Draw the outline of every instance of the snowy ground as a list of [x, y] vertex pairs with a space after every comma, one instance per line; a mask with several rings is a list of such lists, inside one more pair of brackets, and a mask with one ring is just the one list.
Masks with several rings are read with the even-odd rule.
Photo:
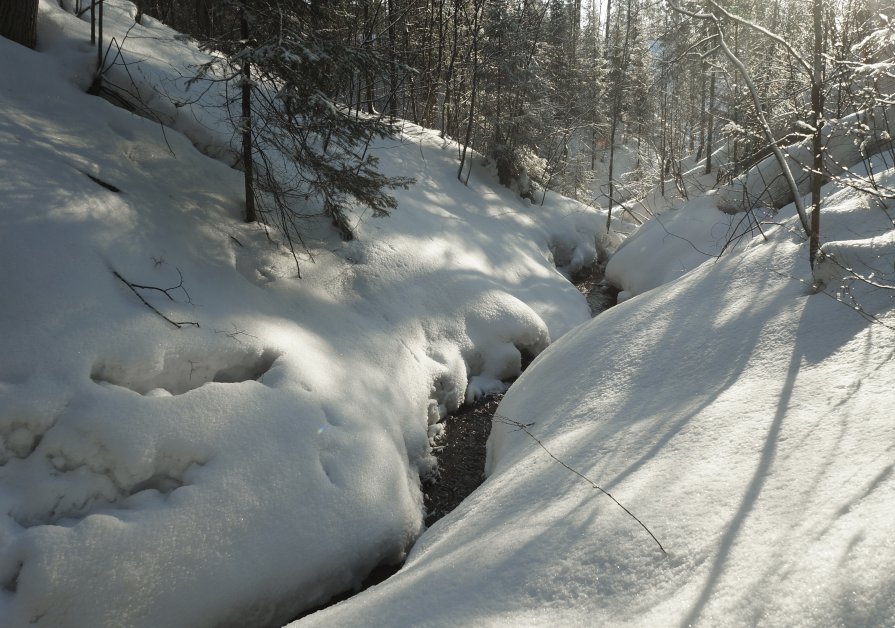
[[[465, 503], [422, 536], [402, 570], [389, 581], [305, 620], [309, 625], [721, 625], [890, 626], [895, 624], [895, 536], [895, 429], [891, 383], [895, 373], [894, 291], [844, 279], [850, 268], [889, 286], [895, 276], [895, 242], [891, 209], [855, 192], [828, 187], [824, 212], [825, 249], [840, 263], [825, 262], [816, 275], [826, 281], [826, 293], [813, 290], [806, 245], [788, 206], [775, 219], [783, 222], [716, 261], [718, 234], [729, 223], [726, 214], [710, 211], [710, 197], [685, 204], [662, 226], [652, 222], [628, 240], [610, 264], [616, 278], [635, 293], [650, 288], [641, 282], [650, 275], [670, 280], [669, 259], [696, 270], [626, 302], [564, 336], [541, 355], [507, 393], [497, 412], [507, 420], [495, 424], [489, 444], [489, 478]], [[600, 492], [551, 458], [532, 437], [506, 421], [523, 424], [553, 455], [606, 490], [637, 515], [664, 546], [665, 554], [638, 523]], [[700, 263], [681, 247], [684, 240], [706, 252]]]
[[[550, 196], [545, 207], [534, 207], [497, 185], [489, 170], [475, 168], [467, 188], [456, 180], [456, 145], [410, 127], [402, 140], [374, 146], [386, 173], [417, 177], [416, 186], [398, 194], [399, 208], [391, 218], [374, 220], [357, 211], [358, 240], [343, 244], [325, 226], [311, 233], [317, 264], [305, 264], [300, 281], [290, 256], [269, 244], [263, 230], [241, 223], [242, 175], [194, 148], [228, 158], [229, 138], [211, 110], [159, 107], [158, 114], [188, 137], [85, 94], [94, 53], [88, 44], [89, 26], [51, 2], [41, 2], [38, 53], [0, 39], [0, 84], [0, 128], [0, 259], [3, 263], [0, 355], [0, 623], [6, 626], [182, 626], [275, 624], [357, 583], [379, 562], [400, 560], [423, 526], [419, 475], [431, 469], [429, 437], [440, 414], [518, 374], [521, 350], [537, 352], [590, 316], [583, 298], [554, 266], [590, 264], [605, 216], [570, 201]], [[145, 94], [183, 89], [179, 76], [202, 55], [171, 31], [148, 19], [127, 36], [135, 48], [128, 71]], [[107, 2], [105, 33], [120, 40], [133, 22], [130, 4]], [[146, 306], [122, 280], [172, 291], [135, 290], [172, 321], [199, 323], [176, 328]]]
[[[543, 353], [509, 391], [498, 412], [522, 423], [556, 456], [610, 492], [650, 528], [667, 553], [626, 512], [555, 461], [525, 432], [498, 422], [489, 445], [488, 479], [465, 503], [420, 536], [404, 568], [388, 581], [300, 622], [325, 625], [895, 625], [895, 425], [892, 421], [895, 339], [892, 291], [841, 279], [848, 272], [828, 261], [818, 272], [827, 293], [814, 293], [805, 244], [787, 207], [761, 237], [743, 239], [716, 262], [728, 234], [744, 231], [708, 197], [680, 203], [631, 237], [607, 270], [631, 298], [590, 322], [584, 299], [554, 267], [589, 264], [606, 216], [552, 195], [542, 209], [517, 198], [478, 167], [466, 188], [456, 180], [456, 147], [419, 128], [376, 148], [386, 173], [417, 177], [391, 218], [372, 220], [356, 212], [360, 238], [349, 244], [315, 231], [316, 264], [305, 264], [299, 281], [289, 256], [270, 246], [261, 230], [241, 223], [241, 175], [194, 148], [228, 161], [229, 138], [213, 112], [152, 105], [183, 136], [82, 93], [91, 78], [88, 27], [51, 2], [42, 2], [39, 53], [1, 39], [0, 93], [0, 260], [6, 270], [0, 282], [0, 624], [11, 626], [147, 626], [274, 625], [356, 583], [381, 560], [399, 560], [423, 527], [418, 474], [430, 468], [429, 435], [439, 414], [519, 373], [520, 349]], [[895, 249], [891, 219], [876, 201], [829, 187], [824, 221], [825, 249], [843, 265], [891, 284]], [[185, 64], [202, 57], [176, 34], [149, 20], [129, 36], [144, 65], [130, 66], [140, 89], [180, 93]], [[170, 296], [137, 290], [172, 320], [200, 323], [176, 329], [147, 307], [112, 272], [134, 283], [175, 289]], [[132, 8], [109, 1], [107, 32], [123, 37]]]

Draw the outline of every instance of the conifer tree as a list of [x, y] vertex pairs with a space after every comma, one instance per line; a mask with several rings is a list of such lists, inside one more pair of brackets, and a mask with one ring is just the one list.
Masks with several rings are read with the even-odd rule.
[[[366, 150], [371, 140], [392, 135], [396, 131], [392, 122], [376, 116], [360, 116], [338, 97], [360, 77], [371, 70], [390, 71], [391, 64], [375, 49], [355, 43], [349, 32], [349, 12], [343, 7], [316, 3], [294, 3], [275, 0], [244, 0], [227, 5], [236, 12], [230, 17], [234, 27], [207, 41], [206, 45], [224, 53], [231, 71], [224, 76], [238, 83], [242, 96], [241, 114], [235, 120], [242, 135], [243, 166], [246, 172], [246, 220], [255, 218], [278, 227], [292, 249], [301, 239], [300, 222], [319, 212], [329, 217], [345, 239], [353, 238], [353, 229], [344, 210], [354, 203], [370, 208], [374, 216], [387, 214], [396, 204], [387, 189], [409, 185], [411, 179], [384, 176], [376, 170], [377, 160]], [[210, 78], [216, 70], [214, 61], [201, 69]]]

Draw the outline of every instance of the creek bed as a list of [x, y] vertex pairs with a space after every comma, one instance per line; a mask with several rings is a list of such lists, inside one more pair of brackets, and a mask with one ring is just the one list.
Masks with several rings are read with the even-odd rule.
[[491, 420], [504, 394], [490, 394], [462, 407], [444, 419], [444, 431], [436, 440], [434, 452], [438, 462], [438, 469], [434, 475], [423, 482], [424, 502], [426, 509], [425, 525], [430, 526], [457, 506], [484, 480], [484, 470], [487, 440], [491, 429]]
[[[501, 393], [487, 395], [461, 407], [443, 420], [444, 430], [437, 438], [433, 450], [438, 462], [438, 470], [432, 477], [424, 479], [422, 486], [426, 511], [425, 523], [428, 528], [455, 508], [483, 482], [486, 453], [486, 444], [492, 425], [492, 419], [503, 396]], [[618, 289], [604, 282], [603, 277], [605, 263], [596, 263], [590, 268], [572, 277], [572, 281], [587, 299], [593, 317], [617, 303]], [[364, 581], [358, 591], [348, 591], [334, 597], [322, 605], [305, 611], [297, 619], [349, 598], [360, 591], [380, 583], [399, 571], [402, 565], [380, 565], [373, 570]], [[526, 368], [533, 358], [529, 355], [523, 355], [522, 370]]]
[[[434, 453], [438, 461], [438, 470], [434, 476], [423, 482], [424, 502], [426, 509], [425, 525], [430, 526], [452, 510], [483, 482], [487, 440], [490, 433], [493, 416], [504, 394], [492, 394], [481, 398], [470, 404], [465, 404], [455, 412], [444, 419], [444, 431], [436, 440]], [[587, 300], [593, 317], [617, 303], [618, 289], [603, 280], [604, 263], [598, 263], [573, 277], [572, 281]], [[531, 356], [523, 356], [523, 370], [531, 362]]]

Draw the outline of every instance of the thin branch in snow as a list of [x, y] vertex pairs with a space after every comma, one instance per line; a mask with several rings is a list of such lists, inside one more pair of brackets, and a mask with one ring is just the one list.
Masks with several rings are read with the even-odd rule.
[[[895, 327], [877, 316], [866, 311], [857, 300], [851, 291], [848, 280], [857, 280], [875, 287], [878, 289], [895, 289], [895, 286], [885, 285], [878, 285], [856, 274], [852, 277], [847, 277], [843, 279], [843, 284], [842, 288], [851, 301], [851, 303], [846, 302], [841, 294], [834, 294], [824, 290], [818, 283], [810, 283], [804, 279], [796, 277], [778, 270], [773, 270], [774, 273], [783, 278], [788, 279], [795, 280], [809, 287], [812, 292], [816, 294], [822, 294], [832, 299], [855, 312], [869, 322], [873, 324], [877, 324], [890, 330], [895, 331]], [[843, 268], [843, 266], [836, 264]]]
[[95, 183], [104, 188], [114, 193], [121, 193], [121, 189], [114, 185], [102, 180], [99, 178], [86, 172], [82, 173]]
[[657, 538], [643, 522], [622, 504], [611, 494], [582, 473], [572, 467], [552, 453], [529, 429], [534, 423], [524, 424], [503, 415], [495, 414], [492, 420], [496, 422], [516, 428], [519, 431], [523, 431], [530, 437], [557, 463], [580, 478], [592, 487], [608, 497], [643, 528], [655, 542], [661, 551], [667, 555], [667, 552]]
[[169, 323], [178, 328], [186, 326], [191, 326], [200, 327], [200, 323], [193, 321], [175, 321], [164, 314], [146, 300], [139, 291], [142, 290], [157, 291], [163, 293], [170, 301], [176, 301], [170, 293], [175, 290], [179, 289], [186, 295], [188, 303], [192, 303], [190, 296], [183, 285], [183, 277], [178, 267], [177, 271], [181, 281], [175, 286], [168, 288], [163, 288], [138, 284], [129, 281], [114, 269], [110, 269], [113, 275], [130, 289], [140, 300], [145, 305], [152, 311]]
[[716, 255], [712, 253], [701, 250], [694, 242], [684, 237], [669, 231], [660, 218], [658, 214], [654, 218], [663, 229], [667, 235], [681, 240], [689, 244], [697, 253], [710, 257], [719, 258], [720, 254]]
[[245, 336], [249, 338], [252, 338], [257, 340], [257, 336], [250, 334], [244, 330], [236, 326], [236, 324], [231, 324], [233, 330], [222, 330], [214, 329], [214, 333], [219, 334], [223, 334], [232, 339], [241, 342], [239, 336]]

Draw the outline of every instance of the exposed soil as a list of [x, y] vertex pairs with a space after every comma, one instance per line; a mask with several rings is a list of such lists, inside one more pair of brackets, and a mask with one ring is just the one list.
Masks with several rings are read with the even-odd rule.
[[485, 444], [491, 429], [491, 421], [503, 394], [493, 394], [484, 397], [471, 404], [462, 406], [458, 411], [444, 419], [444, 430], [436, 441], [434, 452], [438, 462], [438, 469], [435, 476], [426, 480], [423, 485], [426, 514], [425, 522], [428, 527], [451, 511], [483, 481], [486, 450]]
[[593, 317], [614, 306], [618, 303], [619, 289], [605, 281], [604, 274], [606, 261], [598, 261], [585, 271], [572, 276], [572, 280], [578, 289], [586, 298]]

